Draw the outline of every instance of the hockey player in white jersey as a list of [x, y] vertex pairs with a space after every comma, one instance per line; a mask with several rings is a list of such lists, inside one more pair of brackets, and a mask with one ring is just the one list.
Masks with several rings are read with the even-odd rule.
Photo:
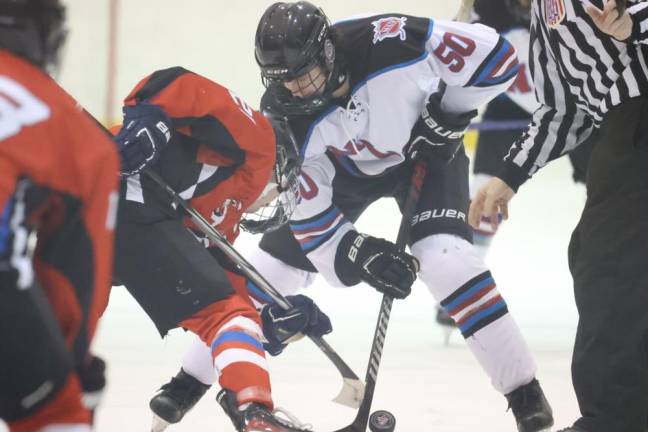
[[[395, 298], [407, 298], [417, 274], [457, 323], [467, 343], [497, 391], [505, 395], [521, 432], [546, 430], [553, 424], [552, 412], [536, 379], [536, 365], [489, 271], [472, 244], [472, 230], [466, 221], [469, 198], [468, 185], [468, 161], [462, 146], [463, 134], [478, 108], [508, 88], [519, 71], [514, 47], [486, 26], [439, 21], [400, 14], [390, 14], [351, 19], [330, 25], [322, 10], [307, 2], [271, 4], [262, 16], [257, 29], [255, 53], [266, 89], [261, 108], [272, 115], [287, 118], [303, 157], [301, 199], [288, 226], [265, 235], [249, 260], [270, 282], [287, 295], [308, 285], [318, 271], [331, 285], [352, 286], [362, 281]], [[358, 232], [352, 224], [371, 203], [382, 197], [394, 197], [402, 206], [414, 166], [410, 156], [415, 150], [425, 155], [429, 166], [411, 228], [409, 242], [412, 255], [401, 252], [392, 242]], [[176, 398], [185, 411], [197, 401], [177, 396], [189, 393], [186, 389], [214, 382], [208, 363], [200, 362], [205, 350], [199, 343], [183, 364], [182, 383], [167, 386], [157, 397]]]

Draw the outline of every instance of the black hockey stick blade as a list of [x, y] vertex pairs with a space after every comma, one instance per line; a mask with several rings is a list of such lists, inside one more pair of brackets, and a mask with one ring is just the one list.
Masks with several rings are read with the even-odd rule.
[[[285, 309], [289, 309], [291, 305], [284, 296], [275, 289], [222, 235], [211, 226], [212, 225], [185, 200], [181, 197], [156, 173], [149, 169], [142, 171], [153, 181], [171, 196], [175, 204], [181, 207], [198, 227], [228, 258], [234, 262], [243, 273], [258, 287], [267, 294], [280, 306]], [[330, 345], [323, 338], [309, 337], [335, 366], [342, 376], [343, 380], [343, 386], [339, 394], [332, 401], [353, 408], [358, 408], [363, 400], [365, 385]]]

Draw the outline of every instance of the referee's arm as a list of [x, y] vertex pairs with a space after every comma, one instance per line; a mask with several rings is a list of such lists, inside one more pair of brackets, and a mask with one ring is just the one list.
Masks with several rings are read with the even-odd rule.
[[555, 59], [546, 48], [542, 35], [542, 27], [535, 19], [531, 26], [530, 33], [531, 51], [535, 54], [529, 58], [529, 64], [533, 75], [536, 94], [540, 106], [534, 113], [532, 121], [527, 130], [512, 146], [504, 160], [503, 169], [485, 187], [478, 191], [471, 204], [468, 222], [476, 228], [480, 223], [482, 216], [489, 217], [492, 225], [496, 229], [499, 219], [497, 213], [501, 213], [504, 219], [508, 219], [508, 203], [521, 185], [546, 164], [578, 146], [589, 134], [592, 128], [591, 119], [582, 111], [578, 109], [563, 79]]

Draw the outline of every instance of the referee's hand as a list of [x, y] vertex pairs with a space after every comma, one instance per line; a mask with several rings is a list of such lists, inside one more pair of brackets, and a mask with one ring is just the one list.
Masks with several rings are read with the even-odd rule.
[[[611, 36], [620, 41], [626, 41], [631, 35], [633, 27], [633, 22], [631, 17], [625, 8], [619, 8], [616, 0], [608, 0], [605, 4], [602, 10], [590, 4], [586, 6], [586, 11], [596, 25], [602, 32]], [[625, 3], [626, 0], [619, 0], [619, 2]], [[621, 14], [618, 12], [621, 10]]]
[[498, 214], [501, 214], [504, 220], [508, 219], [508, 203], [516, 193], [506, 183], [497, 177], [493, 177], [487, 184], [478, 191], [471, 203], [469, 211], [469, 223], [473, 228], [478, 229], [483, 215], [489, 219], [493, 230], [496, 230], [498, 225]]

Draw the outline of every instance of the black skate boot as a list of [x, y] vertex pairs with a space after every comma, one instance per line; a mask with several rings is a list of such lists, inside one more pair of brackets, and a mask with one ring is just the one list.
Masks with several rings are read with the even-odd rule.
[[587, 432], [584, 430], [573, 426], [563, 429], [562, 429], [557, 432]]
[[[253, 403], [243, 410], [239, 410], [236, 395], [230, 390], [222, 389], [217, 396], [217, 401], [223, 408], [232, 421], [235, 427], [237, 432], [312, 432], [312, 427], [309, 425], [303, 425], [299, 421], [284, 410], [277, 409], [273, 412], [263, 405], [257, 403]], [[280, 418], [275, 415], [281, 412], [287, 419]]]
[[152, 432], [161, 432], [170, 424], [178, 423], [191, 408], [195, 405], [211, 386], [204, 384], [192, 376], [186, 373], [181, 369], [177, 375], [172, 378], [170, 382], [163, 385], [160, 390], [151, 400], [149, 404], [150, 408], [154, 414]]
[[530, 383], [520, 387], [506, 395], [510, 408], [513, 412], [519, 432], [536, 432], [548, 430], [554, 423], [552, 411], [537, 380], [533, 379]]

